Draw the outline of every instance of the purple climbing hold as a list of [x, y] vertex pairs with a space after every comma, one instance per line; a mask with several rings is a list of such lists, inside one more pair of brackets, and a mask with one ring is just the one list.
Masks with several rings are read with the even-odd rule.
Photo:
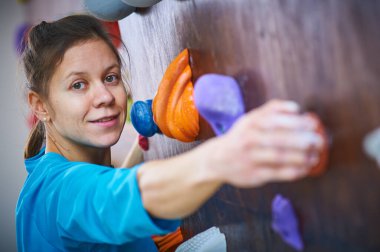
[[28, 23], [24, 23], [20, 25], [19, 25], [17, 29], [15, 34], [14, 41], [15, 48], [18, 54], [21, 55], [23, 52], [27, 44], [27, 36], [28, 32], [32, 25]]
[[301, 236], [298, 229], [298, 221], [290, 200], [286, 198], [279, 194], [277, 194], [272, 202], [272, 229], [280, 235], [284, 242], [288, 244], [298, 251], [303, 251], [304, 245]]
[[195, 104], [200, 114], [206, 119], [213, 129], [216, 134], [220, 135], [226, 132], [240, 116], [244, 114], [245, 110], [244, 104], [240, 88], [235, 79], [229, 76], [214, 74], [205, 74], [199, 78], [195, 84], [194, 91], [194, 98]]

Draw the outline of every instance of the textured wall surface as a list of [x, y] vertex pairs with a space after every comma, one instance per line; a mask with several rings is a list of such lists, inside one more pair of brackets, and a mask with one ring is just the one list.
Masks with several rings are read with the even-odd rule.
[[[323, 1], [309, 0], [302, 1], [290, 0], [234, 0], [193, 0], [175, 1], [165, 0], [150, 8], [139, 10], [120, 22], [123, 39], [129, 51], [130, 61], [130, 84], [134, 100], [141, 100], [153, 98], [163, 74], [170, 61], [184, 48], [190, 48], [194, 81], [202, 74], [211, 72], [231, 75], [236, 78], [244, 92], [245, 103], [248, 108], [253, 108], [272, 98], [292, 99], [300, 103], [304, 110], [314, 110], [322, 119], [328, 129], [331, 142], [331, 156], [327, 173], [319, 178], [308, 178], [289, 184], [271, 184], [258, 189], [240, 190], [227, 186], [223, 187], [203, 208], [185, 220], [182, 227], [187, 238], [216, 224], [226, 234], [229, 251], [292, 251], [270, 228], [271, 215], [270, 203], [276, 193], [281, 193], [292, 200], [301, 222], [301, 231], [307, 251], [380, 251], [380, 245], [380, 172], [373, 161], [366, 157], [362, 150], [362, 141], [365, 134], [380, 125], [380, 31], [379, 27], [380, 13], [380, 2], [372, 0]], [[161, 136], [151, 138], [152, 148], [145, 156], [147, 160], [172, 156], [190, 149], [198, 143], [186, 144]]]

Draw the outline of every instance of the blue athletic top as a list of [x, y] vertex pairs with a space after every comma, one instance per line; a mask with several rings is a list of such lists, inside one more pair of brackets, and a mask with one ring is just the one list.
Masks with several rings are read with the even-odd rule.
[[19, 251], [118, 251], [158, 251], [150, 236], [168, 233], [174, 231], [180, 224], [180, 220], [165, 220], [154, 218], [144, 209], [137, 181], [137, 172], [139, 165], [129, 169], [116, 169], [109, 167], [82, 162], [73, 162], [56, 153], [45, 153], [44, 147], [39, 154], [26, 160], [25, 163], [28, 175], [19, 197], [16, 210], [17, 245]]

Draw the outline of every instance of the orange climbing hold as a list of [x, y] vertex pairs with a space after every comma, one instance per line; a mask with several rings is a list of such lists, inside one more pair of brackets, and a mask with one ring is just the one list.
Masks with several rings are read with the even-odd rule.
[[313, 113], [309, 113], [309, 114], [317, 123], [317, 127], [316, 132], [322, 137], [323, 141], [323, 145], [322, 150], [320, 154], [319, 161], [311, 170], [309, 174], [309, 176], [319, 176], [323, 174], [326, 170], [327, 169], [328, 157], [329, 146], [327, 133], [324, 126], [321, 121], [317, 115]]
[[177, 228], [177, 230], [171, 233], [161, 236], [154, 236], [152, 237], [157, 247], [159, 252], [174, 252], [177, 247], [182, 243], [184, 239], [180, 228]]
[[177, 139], [184, 142], [190, 142], [195, 140], [199, 133], [199, 115], [194, 103], [193, 92], [192, 74], [189, 62], [189, 54], [187, 49], [185, 49], [174, 59], [168, 67], [161, 81], [156, 95], [153, 100], [152, 109], [154, 121], [158, 126], [163, 134], [169, 137]]

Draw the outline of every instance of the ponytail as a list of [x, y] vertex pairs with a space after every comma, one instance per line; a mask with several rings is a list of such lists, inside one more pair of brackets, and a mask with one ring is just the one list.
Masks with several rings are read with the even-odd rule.
[[24, 158], [27, 159], [32, 157], [38, 154], [41, 149], [43, 144], [45, 140], [45, 131], [44, 124], [40, 121], [38, 121], [31, 130], [24, 151]]

